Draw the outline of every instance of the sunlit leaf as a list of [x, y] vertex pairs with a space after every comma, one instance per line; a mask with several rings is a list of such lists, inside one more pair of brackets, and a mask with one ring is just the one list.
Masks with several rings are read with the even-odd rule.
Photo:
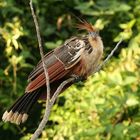
[[126, 105], [129, 107], [138, 105], [139, 103], [138, 99], [134, 96], [130, 96], [126, 102]]

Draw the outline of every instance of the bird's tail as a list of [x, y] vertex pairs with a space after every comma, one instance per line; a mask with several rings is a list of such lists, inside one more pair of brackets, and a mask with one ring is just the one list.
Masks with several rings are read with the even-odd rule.
[[19, 125], [20, 123], [24, 123], [27, 119], [29, 114], [28, 114], [30, 110], [34, 104], [38, 99], [40, 97], [40, 93], [38, 89], [38, 91], [35, 91], [31, 93], [26, 93], [19, 98], [10, 108], [8, 111], [7, 109], [3, 115], [2, 119], [4, 122], [8, 122], [15, 123]]

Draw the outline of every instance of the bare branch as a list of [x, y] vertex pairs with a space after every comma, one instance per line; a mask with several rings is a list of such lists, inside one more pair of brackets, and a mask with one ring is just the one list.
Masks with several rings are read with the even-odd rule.
[[45, 66], [44, 54], [43, 53], [42, 43], [41, 39], [39, 26], [38, 23], [37, 18], [34, 11], [32, 3], [32, 0], [30, 0], [30, 7], [33, 18], [34, 21], [37, 34], [37, 36], [39, 47], [41, 58], [42, 62], [45, 75], [46, 80], [47, 94], [47, 102], [46, 102], [47, 104], [50, 100], [50, 88], [49, 77], [47, 69]]
[[75, 79], [76, 78], [70, 78], [62, 82], [60, 86], [58, 87], [53, 96], [51, 99], [51, 104], [53, 105], [60, 92], [62, 91], [63, 87], [69, 83], [73, 82]]
[[114, 52], [118, 49], [119, 45], [122, 43], [123, 39], [121, 39], [116, 45], [109, 55], [107, 57], [97, 68], [94, 73], [98, 72], [105, 66], [109, 59], [113, 56]]
[[52, 98], [51, 99], [51, 100], [48, 105], [47, 107], [47, 111], [46, 109], [45, 114], [42, 120], [39, 125], [39, 126], [35, 132], [34, 133], [31, 139], [32, 140], [36, 140], [39, 136], [43, 130], [49, 118], [49, 117], [51, 110], [52, 107], [58, 96], [66, 84], [67, 86], [68, 83], [72, 83], [70, 82], [74, 81], [74, 78], [70, 78], [62, 82], [55, 92]]
[[46, 124], [48, 120], [50, 113], [51, 108], [50, 103], [50, 88], [49, 77], [47, 69], [45, 66], [45, 63], [43, 51], [41, 38], [40, 33], [39, 27], [36, 15], [35, 14], [32, 3], [32, 0], [30, 0], [30, 7], [33, 18], [34, 21], [37, 34], [37, 36], [39, 47], [41, 58], [44, 71], [45, 75], [46, 83], [47, 92], [46, 105], [45, 113], [43, 118], [38, 128], [33, 135], [34, 136], [30, 139], [32, 140], [36, 140], [42, 131]]

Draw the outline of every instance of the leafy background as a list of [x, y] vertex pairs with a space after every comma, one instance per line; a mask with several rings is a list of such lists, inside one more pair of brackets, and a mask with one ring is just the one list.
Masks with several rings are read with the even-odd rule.
[[[73, 36], [81, 33], [74, 28], [75, 23], [78, 23], [76, 16], [87, 20], [100, 29], [100, 34], [103, 40], [105, 48], [104, 57], [110, 52], [118, 41], [123, 37], [124, 40], [112, 59], [111, 59], [103, 70], [91, 77], [84, 83], [79, 83], [74, 85], [62, 94], [60, 96], [53, 108], [49, 121], [45, 129], [39, 139], [42, 140], [98, 140], [140, 140], [140, 80], [140, 37], [140, 0], [113, 0], [109, 1], [101, 0], [47, 0], [33, 0], [39, 20], [41, 30], [41, 34], [43, 41], [43, 45], [46, 52], [62, 44], [67, 39]], [[3, 113], [22, 93], [23, 95], [27, 80], [28, 75], [40, 58], [34, 25], [29, 6], [29, 1], [1, 0], [0, 3], [0, 117]], [[40, 101], [34, 108], [28, 120], [25, 124], [18, 126], [0, 121], [0, 139], [10, 140], [28, 140], [36, 129], [44, 112], [42, 106], [46, 105]]]

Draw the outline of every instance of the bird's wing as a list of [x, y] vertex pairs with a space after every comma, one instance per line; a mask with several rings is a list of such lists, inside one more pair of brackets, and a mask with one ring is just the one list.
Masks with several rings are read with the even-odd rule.
[[[79, 38], [73, 37], [65, 42], [63, 46], [60, 47], [55, 49], [44, 56], [45, 60], [45, 64], [47, 68], [49, 76], [50, 83], [51, 83], [60, 79], [70, 72], [71, 68], [72, 68], [79, 62], [81, 57], [81, 53], [83, 52], [85, 45], [84, 41], [77, 39]], [[40, 61], [31, 73], [28, 78], [29, 84], [28, 84], [25, 92], [31, 92], [39, 88], [44, 85], [46, 81], [44, 71], [42, 64], [42, 62]]]

